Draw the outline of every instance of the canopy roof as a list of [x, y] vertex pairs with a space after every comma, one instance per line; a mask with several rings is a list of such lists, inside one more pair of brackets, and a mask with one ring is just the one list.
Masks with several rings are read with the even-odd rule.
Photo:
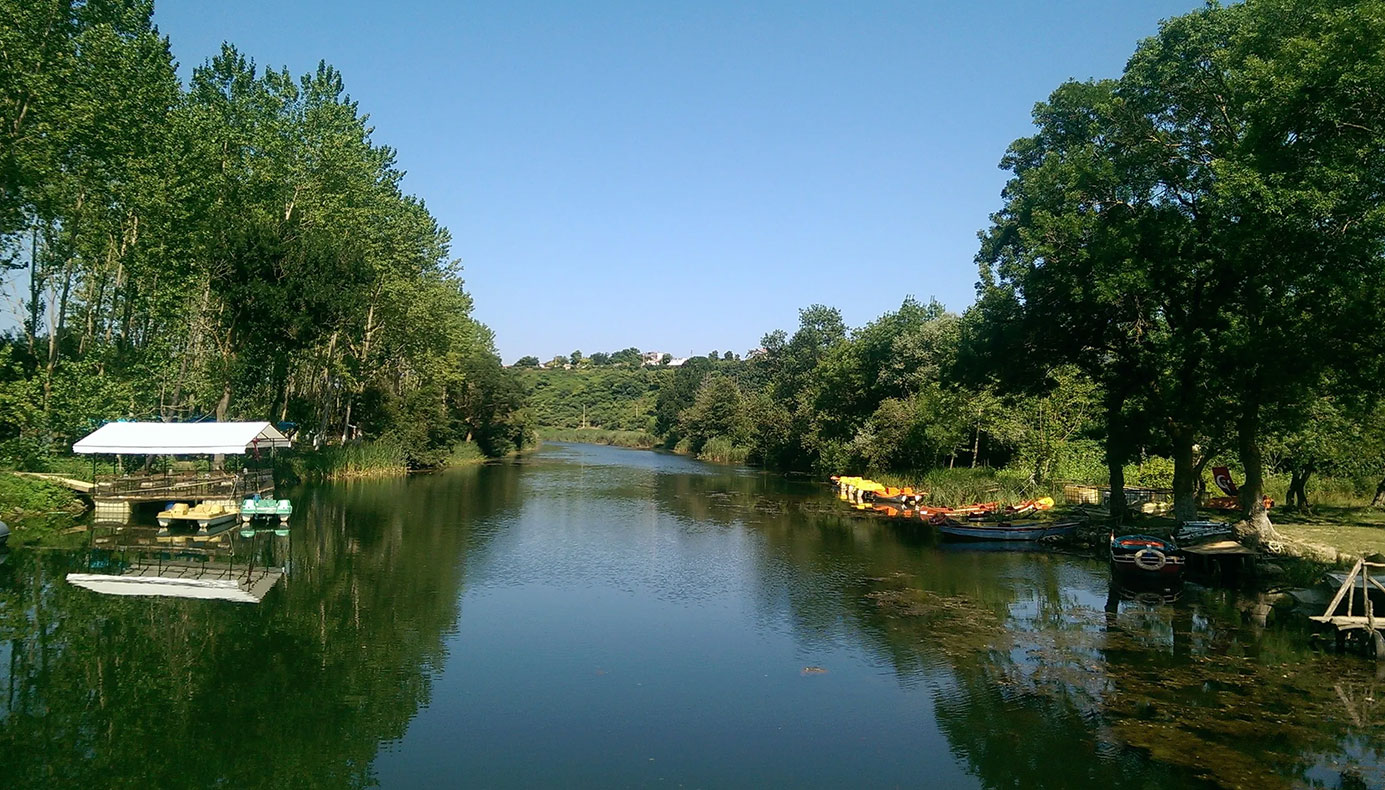
[[290, 440], [268, 422], [212, 422], [190, 423], [136, 422], [113, 422], [106, 424], [73, 445], [73, 452], [81, 454], [145, 454], [149, 455], [210, 454], [243, 454], [256, 448], [290, 447]]

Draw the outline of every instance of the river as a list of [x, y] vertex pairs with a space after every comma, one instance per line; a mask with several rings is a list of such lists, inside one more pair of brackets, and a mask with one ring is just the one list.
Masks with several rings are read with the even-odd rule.
[[226, 532], [226, 553], [242, 568], [268, 567], [282, 574], [258, 603], [103, 595], [67, 582], [66, 574], [114, 568], [112, 545], [175, 556], [178, 546], [140, 545], [140, 529], [73, 532], [64, 546], [15, 548], [0, 568], [0, 787], [897, 787], [1385, 787], [1385, 680], [1370, 661], [1314, 649], [1306, 629], [1291, 623], [1260, 623], [1251, 600], [1230, 592], [1192, 588], [1172, 604], [1113, 595], [1104, 562], [1063, 553], [999, 551], [941, 545], [928, 528], [849, 512], [824, 486], [657, 453], [580, 445], [550, 445], [519, 459], [434, 474], [302, 487], [288, 534]]

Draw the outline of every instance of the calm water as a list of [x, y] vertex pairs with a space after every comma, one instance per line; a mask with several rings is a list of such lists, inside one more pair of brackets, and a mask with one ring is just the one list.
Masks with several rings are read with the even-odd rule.
[[1385, 787], [1385, 681], [1365, 659], [1316, 653], [1296, 626], [1257, 624], [1255, 601], [1195, 590], [1172, 605], [1113, 596], [1104, 563], [1060, 554], [981, 551], [938, 545], [926, 529], [847, 514], [823, 487], [662, 454], [555, 444], [523, 460], [414, 478], [313, 487], [294, 492], [297, 510], [289, 536], [225, 534], [218, 561], [287, 571], [259, 604], [101, 595], [65, 582], [68, 571], [108, 571], [154, 530], [72, 534], [69, 549], [15, 549], [0, 567], [0, 787], [894, 787]]

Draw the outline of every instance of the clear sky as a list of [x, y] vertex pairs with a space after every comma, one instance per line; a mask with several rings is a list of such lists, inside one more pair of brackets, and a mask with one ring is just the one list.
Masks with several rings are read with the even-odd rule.
[[450, 230], [480, 319], [494, 329], [503, 359], [638, 347], [681, 354], [750, 349], [770, 329], [796, 327], [798, 308], [819, 302], [841, 308], [848, 326], [861, 326], [912, 294], [960, 311], [974, 300], [976, 236], [998, 205], [1005, 174], [996, 166], [1010, 140], [1030, 133], [1030, 109], [1064, 79], [1117, 76], [1139, 39], [1155, 33], [1159, 20], [1200, 7], [1198, 0], [1008, 0], [964, 2], [631, 0], [627, 2], [355, 0], [158, 0], [155, 20], [171, 42], [184, 76], [229, 40], [260, 64], [304, 73], [323, 59], [342, 70], [349, 92], [373, 118], [376, 142], [396, 147], [406, 184]]

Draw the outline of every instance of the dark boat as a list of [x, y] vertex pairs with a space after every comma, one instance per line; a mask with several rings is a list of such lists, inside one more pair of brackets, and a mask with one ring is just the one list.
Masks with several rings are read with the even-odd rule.
[[1080, 521], [1004, 521], [985, 523], [963, 523], [949, 519], [936, 522], [937, 530], [944, 536], [952, 539], [969, 540], [1030, 541], [1053, 537], [1064, 537], [1072, 534], [1080, 525]]
[[1234, 528], [1228, 523], [1212, 520], [1182, 521], [1173, 537], [1177, 544], [1185, 548], [1199, 544], [1223, 540], [1234, 540], [1235, 536]]
[[1152, 536], [1135, 534], [1120, 536], [1112, 536], [1110, 548], [1112, 572], [1128, 581], [1145, 580], [1171, 581], [1181, 578], [1185, 568], [1186, 558], [1184, 552], [1172, 542]]

